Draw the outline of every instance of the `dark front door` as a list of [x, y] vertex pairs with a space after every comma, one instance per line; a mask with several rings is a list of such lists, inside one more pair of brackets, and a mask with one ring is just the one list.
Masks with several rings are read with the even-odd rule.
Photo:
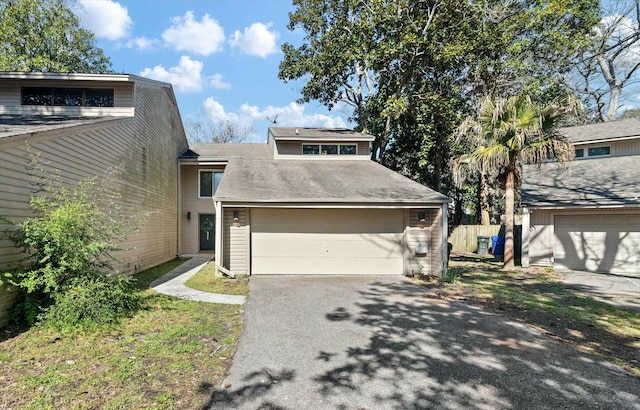
[[199, 251], [214, 251], [215, 247], [215, 243], [214, 239], [215, 233], [215, 214], [199, 214], [199, 230], [200, 234], [199, 241]]

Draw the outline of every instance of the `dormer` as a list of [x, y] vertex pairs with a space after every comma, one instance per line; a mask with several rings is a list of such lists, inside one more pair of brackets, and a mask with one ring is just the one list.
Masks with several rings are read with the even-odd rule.
[[81, 117], [133, 117], [135, 112], [135, 83], [145, 79], [125, 74], [100, 74], [0, 72], [0, 114], [17, 115], [47, 115]]
[[274, 159], [323, 160], [366, 160], [370, 159], [371, 144], [376, 137], [347, 129], [336, 128], [332, 129], [320, 128], [288, 127], [270, 127], [268, 134], [268, 143]]

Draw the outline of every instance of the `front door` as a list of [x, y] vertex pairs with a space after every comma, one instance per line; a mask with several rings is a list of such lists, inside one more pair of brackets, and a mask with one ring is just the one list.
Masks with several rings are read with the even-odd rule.
[[214, 251], [215, 247], [215, 243], [214, 239], [215, 233], [215, 214], [199, 214], [199, 230], [200, 234], [199, 239], [199, 251]]

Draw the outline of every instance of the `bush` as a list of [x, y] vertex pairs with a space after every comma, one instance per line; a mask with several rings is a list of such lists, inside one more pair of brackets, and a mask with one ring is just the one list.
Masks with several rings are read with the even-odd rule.
[[114, 242], [134, 230], [141, 220], [138, 216], [128, 216], [121, 210], [118, 178], [118, 169], [110, 170], [100, 177], [89, 178], [72, 185], [63, 185], [58, 178], [51, 176], [38, 161], [37, 156], [28, 151], [32, 158], [30, 170], [34, 171], [35, 185], [39, 188], [36, 195], [32, 196], [30, 204], [35, 216], [14, 224], [19, 228], [13, 239], [26, 255], [22, 262], [24, 266], [9, 275], [10, 283], [23, 290], [24, 294], [16, 312], [30, 325], [37, 321], [45, 321], [55, 327], [66, 328], [76, 323], [81, 326], [91, 323], [98, 325], [112, 322], [134, 310], [138, 303], [135, 291], [129, 285], [129, 280], [118, 275], [111, 263], [114, 259], [112, 253], [118, 249]]
[[69, 286], [62, 292], [57, 293], [52, 304], [38, 316], [38, 320], [42, 326], [58, 330], [90, 329], [96, 327], [117, 323], [123, 318], [128, 316], [139, 309], [141, 301], [140, 294], [132, 290], [131, 281], [128, 277], [120, 276], [106, 277], [101, 274], [91, 278], [85, 277], [72, 280]]

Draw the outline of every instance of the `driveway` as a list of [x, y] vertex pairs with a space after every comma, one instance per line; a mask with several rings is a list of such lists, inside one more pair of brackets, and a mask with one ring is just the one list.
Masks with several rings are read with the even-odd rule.
[[640, 312], [640, 277], [587, 272], [571, 271], [563, 271], [560, 273], [564, 284], [572, 288], [603, 302], [625, 307]]
[[250, 295], [246, 307], [246, 327], [228, 377], [208, 403], [212, 409], [411, 409], [424, 408], [457, 409], [526, 409], [595, 408], [640, 409], [640, 379], [615, 366], [569, 346], [559, 344], [524, 326], [463, 304], [438, 300], [404, 277], [265, 277], [253, 276], [250, 281]]

